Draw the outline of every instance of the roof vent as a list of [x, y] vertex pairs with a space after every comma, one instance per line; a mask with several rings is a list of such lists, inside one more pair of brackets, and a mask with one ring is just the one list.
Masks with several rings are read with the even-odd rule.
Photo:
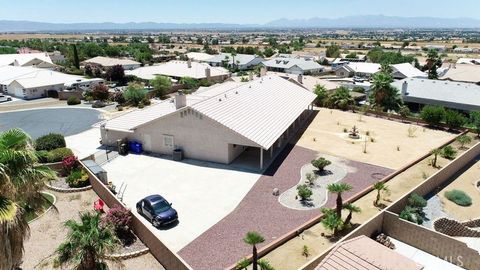
[[218, 101], [221, 102], [222, 100], [220, 97]]
[[238, 91], [235, 91], [235, 94], [238, 94]]

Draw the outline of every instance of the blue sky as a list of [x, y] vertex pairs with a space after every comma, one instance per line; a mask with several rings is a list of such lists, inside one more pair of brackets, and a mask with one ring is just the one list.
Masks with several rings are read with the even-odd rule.
[[368, 15], [377, 14], [408, 17], [419, 16], [429, 16], [450, 18], [455, 17], [468, 17], [480, 19], [478, 14], [479, 6], [479, 0], [403, 0], [399, 1], [387, 0], [237, 0], [233, 1], [223, 0], [0, 0], [0, 19], [9, 20], [26, 20], [48, 22], [143, 22], [147, 21], [160, 22], [192, 23], [203, 22], [244, 23], [262, 23], [281, 18], [297, 19], [315, 17], [334, 18], [352, 15]]

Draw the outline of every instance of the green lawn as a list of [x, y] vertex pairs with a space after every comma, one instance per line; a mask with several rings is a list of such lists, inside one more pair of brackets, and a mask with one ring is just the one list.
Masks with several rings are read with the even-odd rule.
[[46, 193], [42, 193], [42, 195], [48, 200], [43, 203], [42, 207], [43, 208], [36, 211], [28, 211], [27, 209], [26, 216], [27, 222], [29, 222], [36, 218], [40, 215], [42, 214], [49, 209], [52, 205], [55, 199], [53, 195]]

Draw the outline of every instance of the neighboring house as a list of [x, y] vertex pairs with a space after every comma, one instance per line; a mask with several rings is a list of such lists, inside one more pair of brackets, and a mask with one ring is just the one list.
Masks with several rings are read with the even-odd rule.
[[31, 67], [46, 69], [53, 69], [57, 66], [51, 62], [52, 61], [47, 53], [40, 52], [42, 53], [35, 53], [13, 54], [0, 54], [0, 67], [5, 66]]
[[97, 84], [103, 83], [103, 79], [89, 79], [79, 76], [66, 74], [49, 70], [27, 67], [3, 66], [5, 67], [0, 67], [0, 89], [10, 95], [23, 99], [34, 99], [48, 96], [48, 91], [62, 91], [68, 88], [73, 88], [81, 90], [85, 90], [90, 88]]
[[363, 235], [362, 235], [355, 238], [341, 242], [334, 247], [315, 269], [318, 270], [338, 270], [342, 269], [363, 270], [421, 270], [425, 268], [423, 266], [395, 251]]
[[446, 51], [446, 46], [444, 45], [438, 45], [432, 44], [434, 45], [425, 45], [423, 48], [427, 50], [429, 50], [433, 49], [439, 51], [437, 52], [442, 52]]
[[52, 62], [57, 64], [62, 63], [64, 63], [66, 60], [65, 56], [60, 53], [62, 52], [58, 51], [53, 51], [55, 52], [50, 52], [48, 53], [50, 58], [51, 58]]
[[403, 64], [399, 64], [391, 65], [392, 69], [392, 74], [393, 78], [397, 79], [412, 78], [428, 78], [428, 75], [420, 70], [414, 67], [412, 64], [408, 63], [401, 63]]
[[300, 85], [305, 88], [313, 92], [315, 89], [316, 85], [321, 85], [325, 87], [327, 91], [331, 91], [336, 89], [340, 87], [342, 85], [336, 82], [327, 80], [312, 76], [297, 74], [282, 73], [274, 72], [267, 72], [267, 75], [274, 75], [279, 76], [290, 81]]
[[172, 155], [175, 149], [181, 149], [185, 157], [189, 158], [229, 164], [242, 154], [248, 148], [257, 148], [260, 168], [263, 167], [264, 154], [270, 154], [284, 146], [288, 140], [289, 134], [294, 134], [295, 130], [300, 127], [300, 123], [307, 118], [316, 96], [306, 89], [277, 76], [265, 76], [246, 83], [228, 82], [201, 89], [190, 95], [185, 95], [180, 92], [174, 98], [143, 109], [136, 110], [105, 122], [101, 129], [102, 144], [107, 145], [116, 145], [118, 139], [135, 140], [141, 142], [146, 151], [168, 155]]
[[214, 55], [209, 54], [200, 52], [190, 52], [185, 54], [188, 58], [189, 59], [193, 61], [199, 62], [203, 62], [207, 60], [212, 58]]
[[447, 70], [438, 78], [441, 80], [447, 80], [459, 82], [464, 82], [480, 84], [480, 65], [464, 64], [451, 64]]
[[475, 84], [445, 81], [414, 78], [408, 78], [392, 83], [392, 85], [399, 89], [404, 102], [414, 105], [419, 109], [424, 105], [436, 105], [443, 106], [447, 108], [455, 109], [463, 111], [473, 111], [480, 110], [480, 86]]
[[124, 70], [132, 70], [137, 68], [141, 66], [141, 63], [128, 59], [122, 59], [106, 57], [100, 56], [98, 56], [84, 61], [80, 64], [83, 66], [89, 65], [98, 67], [104, 69], [110, 68], [114, 66], [118, 65], [122, 66]]
[[456, 63], [457, 64], [465, 64], [476, 65], [480, 65], [480, 58], [459, 58]]
[[205, 79], [211, 81], [223, 81], [230, 77], [229, 71], [221, 67], [212, 67], [205, 63], [193, 62], [189, 59], [188, 61], [180, 61], [176, 60], [156, 65], [137, 68], [137, 69], [124, 72], [128, 75], [132, 75], [145, 80], [150, 80], [159, 75], [170, 77], [172, 80], [177, 81], [184, 77], [189, 77], [200, 80]]
[[335, 73], [337, 77], [354, 77], [352, 76], [369, 78], [370, 77], [374, 74], [380, 71], [381, 65], [376, 63], [351, 62], [349, 64], [345, 65], [342, 66], [335, 70]]
[[261, 63], [264, 59], [256, 55], [240, 54], [233, 56], [229, 53], [221, 53], [213, 56], [210, 58], [201, 61], [209, 64], [214, 67], [221, 66], [225, 66], [232, 67], [234, 66], [240, 70], [244, 70], [252, 68]]
[[307, 60], [303, 58], [291, 58], [277, 57], [261, 63], [266, 67], [268, 71], [288, 73], [295, 74], [302, 74], [307, 75], [316, 74], [322, 72], [324, 68], [319, 64], [315, 61], [311, 60]]

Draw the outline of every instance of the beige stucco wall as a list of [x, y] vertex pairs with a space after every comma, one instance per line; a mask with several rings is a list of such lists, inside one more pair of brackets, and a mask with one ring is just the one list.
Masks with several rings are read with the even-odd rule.
[[[173, 149], [164, 146], [164, 136], [169, 135], [173, 136], [175, 146], [184, 150], [184, 157], [189, 158], [229, 164], [245, 149], [241, 146], [246, 146], [259, 147], [255, 143], [228, 129], [222, 125], [205, 116], [198, 113], [191, 109], [185, 109], [182, 117], [179, 111], [170, 115], [139, 127], [132, 133], [110, 130], [106, 132], [102, 129], [102, 143], [110, 145], [115, 145], [117, 139], [125, 138], [142, 142], [144, 150], [156, 153], [171, 155]], [[233, 144], [238, 145], [233, 148]]]

